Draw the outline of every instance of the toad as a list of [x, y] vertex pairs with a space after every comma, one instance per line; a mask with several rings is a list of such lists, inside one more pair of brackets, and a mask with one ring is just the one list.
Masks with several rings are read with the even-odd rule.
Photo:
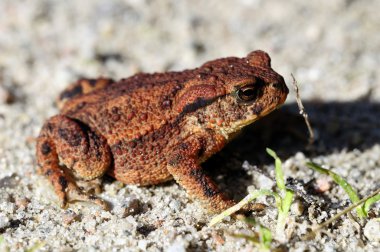
[[271, 60], [267, 53], [260, 51], [253, 51], [243, 58], [231, 57], [210, 61], [195, 69], [176, 72], [155, 73], [151, 74], [141, 73], [116, 81], [107, 78], [89, 79], [81, 79], [64, 90], [59, 97], [60, 113], [48, 119], [41, 129], [36, 148], [39, 171], [51, 182], [62, 206], [75, 201], [90, 201], [107, 209], [108, 204], [90, 191], [86, 191], [81, 185], [84, 181], [88, 184], [98, 180], [107, 174], [123, 183], [144, 186], [157, 184], [173, 179], [187, 191], [188, 195], [199, 200], [212, 212], [219, 212], [235, 204], [233, 200], [227, 197], [204, 171], [201, 164], [214, 154], [219, 151], [244, 127], [263, 117], [283, 104], [288, 94], [288, 89], [283, 78], [271, 68]]

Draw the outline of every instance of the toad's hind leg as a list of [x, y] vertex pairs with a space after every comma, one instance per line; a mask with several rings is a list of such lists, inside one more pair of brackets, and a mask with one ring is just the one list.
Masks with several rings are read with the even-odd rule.
[[[58, 115], [51, 118], [45, 123], [38, 138], [37, 145], [37, 160], [40, 172], [48, 178], [54, 187], [55, 191], [59, 198], [62, 206], [66, 206], [67, 202], [78, 201], [89, 201], [99, 205], [104, 208], [108, 208], [107, 204], [95, 196], [83, 192], [76, 184], [75, 179], [89, 180], [93, 180], [102, 176], [111, 165], [111, 153], [105, 139], [101, 136], [97, 135], [82, 123], [62, 115]], [[64, 166], [59, 165], [60, 160]]]
[[66, 102], [67, 101], [84, 94], [87, 94], [96, 90], [102, 89], [111, 84], [115, 82], [111, 79], [107, 78], [98, 78], [96, 79], [81, 79], [74, 83], [68, 86], [59, 96], [57, 100], [57, 104], [60, 109], [61, 109]]

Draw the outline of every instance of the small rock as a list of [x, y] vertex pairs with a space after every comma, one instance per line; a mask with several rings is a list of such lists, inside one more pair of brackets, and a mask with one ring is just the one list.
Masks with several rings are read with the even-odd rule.
[[299, 200], [295, 200], [291, 206], [291, 210], [292, 214], [296, 215], [297, 216], [301, 216], [304, 211], [304, 207], [303, 203]]
[[169, 207], [173, 210], [177, 212], [180, 210], [181, 203], [179, 201], [175, 200], [174, 200], [169, 203]]
[[122, 205], [116, 205], [113, 210], [113, 212], [117, 215], [122, 218], [124, 218], [128, 216], [133, 216], [138, 214], [142, 212], [143, 208], [141, 203], [140, 200], [139, 200], [135, 198], [129, 198], [131, 199], [127, 199]]
[[212, 237], [214, 242], [219, 245], [223, 245], [225, 243], [225, 239], [223, 238], [221, 234], [216, 231], [213, 231], [211, 234]]
[[3, 104], [12, 104], [14, 102], [15, 98], [15, 96], [8, 90], [2, 86], [0, 86], [0, 103]]
[[156, 227], [152, 225], [143, 225], [141, 226], [136, 228], [136, 231], [146, 237], [147, 236], [153, 231], [156, 230]]
[[94, 234], [96, 230], [97, 222], [93, 219], [89, 219], [91, 220], [86, 220], [86, 222], [84, 226], [85, 231], [89, 232], [90, 234]]
[[146, 240], [140, 240], [139, 242], [138, 240], [138, 245], [139, 249], [143, 250], [141, 251], [146, 251], [148, 243], [148, 241]]
[[167, 249], [166, 251], [169, 252], [186, 252], [188, 245], [189, 245], [188, 242], [183, 239], [176, 239]]
[[14, 175], [7, 176], [1, 179], [0, 180], [0, 188], [14, 188], [19, 185], [20, 181], [20, 179], [16, 174], [12, 174]]
[[329, 181], [329, 178], [325, 176], [317, 178], [314, 184], [314, 190], [319, 193], [324, 193], [330, 190], [331, 188], [331, 181]]
[[27, 206], [30, 202], [30, 200], [24, 197], [20, 198], [18, 198], [15, 200], [15, 204], [17, 208], [26, 208]]
[[5, 228], [6, 227], [10, 224], [10, 221], [8, 217], [4, 216], [0, 216], [0, 230]]
[[380, 242], [380, 221], [375, 219], [371, 219], [373, 220], [368, 221], [364, 228], [364, 234], [368, 240], [376, 242]]
[[63, 223], [63, 224], [67, 226], [74, 222], [74, 221], [78, 221], [80, 219], [80, 215], [79, 215], [74, 212], [70, 210], [66, 211], [63, 215], [63, 219], [62, 217]]
[[198, 231], [203, 230], [201, 229], [207, 225], [205, 222], [199, 221], [201, 222], [197, 222], [194, 226], [196, 229]]
[[124, 213], [124, 217], [132, 215], [133, 216], [139, 214], [142, 210], [142, 206], [141, 202], [137, 199], [133, 199], [129, 201], [128, 200], [127, 204], [123, 205], [123, 206], [125, 209]]

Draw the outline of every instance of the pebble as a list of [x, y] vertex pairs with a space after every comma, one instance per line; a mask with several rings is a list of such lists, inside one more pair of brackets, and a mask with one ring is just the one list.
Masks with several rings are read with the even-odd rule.
[[177, 200], [173, 200], [169, 203], [169, 207], [173, 210], [177, 212], [179, 211], [181, 206], [181, 202]]
[[74, 222], [75, 221], [79, 221], [80, 219], [80, 215], [79, 215], [74, 212], [70, 210], [64, 212], [62, 220], [63, 220], [63, 224], [67, 226]]
[[124, 217], [127, 216], [131, 215], [133, 216], [139, 214], [142, 210], [142, 205], [140, 201], [141, 200], [136, 199], [131, 199], [126, 205], [122, 206], [125, 207], [124, 216]]
[[304, 206], [303, 202], [299, 200], [295, 200], [291, 205], [291, 213], [297, 216], [301, 216], [303, 214], [304, 210]]
[[0, 104], [12, 104], [14, 102], [15, 98], [13, 94], [8, 90], [5, 87], [1, 86], [0, 87]]
[[380, 242], [380, 219], [371, 219], [373, 220], [369, 220], [367, 224], [365, 225], [364, 230], [364, 234], [368, 240], [369, 240], [373, 242]]
[[10, 222], [9, 218], [5, 216], [1, 216], [0, 214], [0, 229], [2, 229], [8, 226]]
[[188, 242], [186, 240], [182, 239], [177, 239], [165, 250], [168, 252], [186, 252], [188, 246]]

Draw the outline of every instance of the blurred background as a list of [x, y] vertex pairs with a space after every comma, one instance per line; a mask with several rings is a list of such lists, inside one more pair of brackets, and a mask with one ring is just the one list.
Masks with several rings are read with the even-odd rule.
[[314, 1], [293, 0], [289, 1], [238, 0], [234, 1], [152, 1], [148, 0], [72, 1], [39, 0], [27, 1], [1, 0], [0, 5], [0, 69], [1, 85], [22, 96], [35, 95], [45, 99], [51, 99], [69, 83], [81, 76], [94, 76], [104, 75], [120, 78], [128, 76], [139, 71], [150, 72], [170, 70], [179, 70], [196, 67], [207, 60], [228, 56], [244, 56], [252, 50], [259, 49], [267, 51], [272, 57], [273, 67], [289, 81], [292, 72], [301, 84], [302, 97], [307, 98], [330, 100], [351, 100], [366, 97], [373, 99], [380, 98], [379, 78], [377, 70], [380, 60], [380, 19], [377, 12], [380, 6], [379, 1], [330, 0]]
[[[33, 237], [49, 241], [48, 248], [55, 249], [65, 245], [79, 249], [88, 246], [78, 238], [84, 237], [82, 225], [92, 225], [91, 221], [84, 219], [70, 232], [52, 220], [57, 216], [62, 219], [60, 209], [51, 207], [50, 200], [46, 198], [45, 180], [35, 174], [34, 141], [43, 122], [58, 111], [54, 104], [56, 97], [68, 84], [82, 77], [108, 76], [117, 79], [127, 77], [138, 72], [158, 72], [172, 70], [178, 71], [196, 67], [208, 60], [230, 56], [243, 57], [253, 50], [260, 49], [268, 52], [272, 59], [272, 67], [283, 76], [290, 85], [292, 72], [300, 84], [301, 96], [311, 114], [311, 118], [319, 137], [318, 147], [319, 153], [330, 155], [331, 150], [342, 152], [323, 160], [339, 165], [348, 160], [340, 171], [343, 176], [350, 174], [357, 187], [363, 192], [369, 192], [379, 179], [378, 168], [380, 129], [380, 71], [380, 0], [325, 0], [315, 1], [293, 0], [284, 1], [268, 0], [187, 0], [124, 0], [91, 0], [72, 1], [50, 0], [0, 0], [0, 203], [0, 212], [7, 213], [8, 223], [0, 214], [0, 230], [5, 231], [10, 219], [15, 218], [11, 199], [23, 195], [31, 201], [30, 212], [22, 212], [25, 218], [46, 220], [45, 224], [31, 222], [30, 226], [25, 225], [24, 233], [7, 232], [6, 240], [20, 243], [22, 248], [34, 244]], [[166, 207], [177, 197], [189, 216], [194, 216], [197, 211], [192, 204], [184, 206], [186, 195], [174, 183], [164, 187], [141, 189], [127, 187], [125, 194], [135, 193], [144, 203], [152, 198]], [[141, 246], [135, 241], [142, 238], [135, 233], [126, 240], [123, 229], [119, 232], [115, 225], [126, 220], [116, 219], [115, 223], [103, 231], [88, 231], [110, 240], [120, 237], [122, 246]], [[281, 134], [279, 148], [282, 152], [294, 148], [286, 157], [302, 160], [306, 157], [295, 153], [305, 146], [292, 139], [288, 141]], [[158, 208], [136, 218], [151, 223], [165, 213], [166, 224], [177, 218], [173, 209], [165, 211]], [[166, 248], [173, 240], [165, 241], [167, 234], [159, 228], [149, 242], [164, 242], [159, 248]], [[200, 241], [194, 224], [205, 215], [199, 214], [194, 221], [186, 221], [191, 226], [184, 228], [193, 235], [188, 240]], [[291, 90], [286, 106], [294, 107], [294, 94]], [[38, 217], [42, 201], [50, 209]], [[227, 243], [221, 248], [234, 250], [236, 243]], [[202, 249], [216, 248], [205, 241]], [[111, 238], [106, 235], [111, 229], [116, 231]], [[304, 178], [305, 174], [293, 173], [294, 177]], [[106, 188], [107, 193], [112, 193], [113, 184]], [[252, 176], [248, 176], [247, 184], [252, 184]], [[341, 248], [345, 246], [332, 244], [332, 248]], [[97, 244], [95, 238], [87, 244]], [[117, 197], [125, 198], [124, 194], [120, 192]], [[378, 161], [366, 162], [375, 157]], [[103, 248], [113, 247], [113, 242]], [[347, 232], [354, 232], [350, 225]], [[206, 237], [210, 237], [210, 231], [206, 231]], [[95, 226], [102, 220], [96, 220]], [[148, 244], [142, 243], [142, 249]], [[358, 148], [365, 153], [358, 153]]]

